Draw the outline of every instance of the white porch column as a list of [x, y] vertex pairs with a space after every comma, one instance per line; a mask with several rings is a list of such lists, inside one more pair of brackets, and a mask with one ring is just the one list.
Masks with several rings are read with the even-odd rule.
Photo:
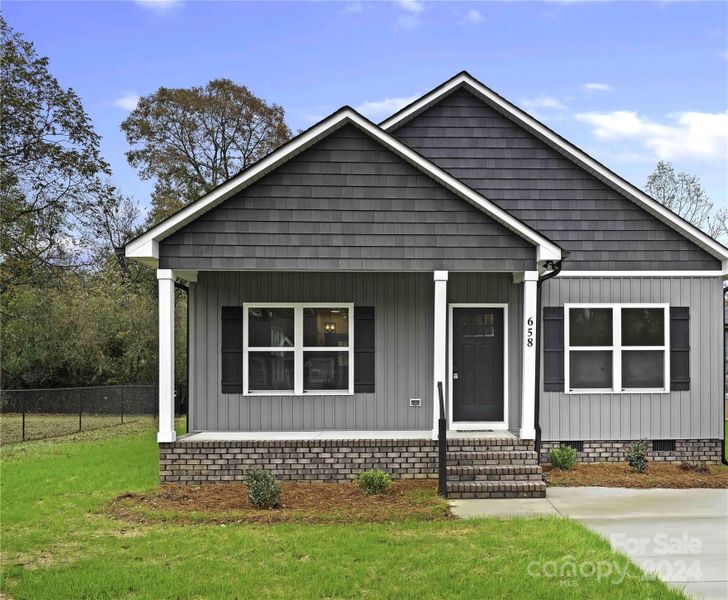
[[536, 352], [536, 305], [538, 271], [526, 271], [523, 275], [523, 317], [522, 366], [522, 397], [520, 437], [527, 440], [535, 439], [535, 424], [534, 420], [535, 400]]
[[188, 329], [187, 333], [188, 337], [188, 398], [187, 407], [188, 423], [192, 429], [194, 426], [194, 416], [196, 385], [196, 368], [197, 364], [196, 349], [196, 317], [197, 295], [197, 282], [189, 282], [188, 286], [189, 290], [188, 295]]
[[169, 269], [157, 269], [159, 295], [159, 429], [157, 438], [158, 442], [174, 442], [176, 438], [174, 423], [174, 356], [175, 352], [174, 339], [175, 298], [174, 273]]
[[448, 271], [434, 271], [434, 353], [433, 376], [433, 397], [434, 401], [433, 420], [433, 439], [437, 438], [438, 430], [439, 408], [438, 382], [442, 382], [446, 400], [448, 387], [447, 374], [447, 291]]

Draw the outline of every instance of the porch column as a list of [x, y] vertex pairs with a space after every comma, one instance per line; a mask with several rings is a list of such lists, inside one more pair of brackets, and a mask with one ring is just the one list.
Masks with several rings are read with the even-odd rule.
[[173, 271], [169, 269], [158, 269], [157, 273], [159, 293], [159, 426], [157, 442], [174, 442], [176, 438], [174, 423], [174, 350], [175, 280]]
[[523, 314], [522, 373], [522, 398], [520, 438], [530, 440], [535, 438], [535, 424], [534, 420], [535, 400], [536, 338], [536, 316], [538, 271], [526, 271], [523, 275]]
[[447, 291], [448, 271], [434, 271], [434, 352], [433, 375], [433, 439], [437, 439], [438, 431], [439, 407], [438, 382], [442, 382], [445, 399], [448, 390], [447, 371]]

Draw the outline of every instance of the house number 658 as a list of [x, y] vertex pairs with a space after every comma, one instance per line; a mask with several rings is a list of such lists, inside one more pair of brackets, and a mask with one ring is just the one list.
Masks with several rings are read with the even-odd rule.
[[533, 347], [533, 318], [529, 317], [527, 321], [528, 328], [527, 329], [527, 347]]

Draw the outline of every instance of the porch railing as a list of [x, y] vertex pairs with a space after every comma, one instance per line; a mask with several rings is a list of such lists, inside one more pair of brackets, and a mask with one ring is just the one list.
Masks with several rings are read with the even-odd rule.
[[445, 413], [445, 407], [443, 390], [443, 386], [442, 382], [438, 382], [439, 405], [438, 434], [438, 487], [439, 493], [443, 498], [447, 498], [447, 423]]

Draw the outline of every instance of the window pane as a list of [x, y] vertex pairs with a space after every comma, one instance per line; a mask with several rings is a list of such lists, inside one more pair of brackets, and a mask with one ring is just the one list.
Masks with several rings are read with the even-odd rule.
[[622, 311], [622, 345], [627, 346], [664, 346], [664, 309], [660, 308], [624, 308]]
[[573, 309], [569, 309], [569, 342], [571, 346], [612, 346], [612, 308], [583, 308]]
[[304, 347], [347, 347], [349, 342], [349, 312], [347, 308], [304, 308]]
[[613, 384], [612, 379], [612, 351], [570, 351], [570, 388], [575, 389], [612, 389]]
[[294, 391], [294, 352], [290, 351], [284, 352], [263, 352], [257, 351], [248, 353], [248, 375], [250, 392], [271, 390]]
[[622, 351], [622, 388], [649, 388], [664, 389], [664, 351], [634, 351]]
[[292, 347], [294, 343], [294, 308], [249, 308], [248, 313], [249, 347]]
[[349, 358], [348, 351], [326, 351], [324, 352], [304, 352], [304, 390], [349, 390]]

